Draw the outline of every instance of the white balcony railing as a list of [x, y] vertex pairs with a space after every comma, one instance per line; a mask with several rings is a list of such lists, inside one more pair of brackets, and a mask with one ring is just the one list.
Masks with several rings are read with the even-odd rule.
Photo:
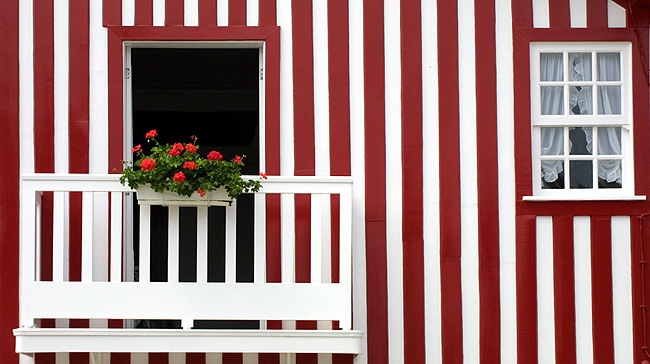
[[[189, 282], [179, 281], [179, 207], [169, 206], [167, 214], [167, 280], [151, 282], [151, 226], [157, 225], [148, 205], [139, 207], [139, 232], [130, 227], [132, 190], [119, 184], [117, 175], [30, 174], [22, 176], [20, 283], [20, 328], [14, 330], [17, 353], [49, 352], [327, 352], [356, 353], [360, 352], [361, 332], [352, 330], [351, 179], [344, 177], [269, 177], [259, 194], [254, 197], [254, 227], [237, 227], [237, 206], [210, 208], [225, 209], [225, 279], [220, 282], [208, 281], [208, 234], [209, 228], [208, 207], [196, 207], [196, 279]], [[237, 282], [237, 231], [241, 228], [254, 230], [253, 251], [254, 280], [246, 283]], [[307, 283], [296, 283], [296, 224], [308, 223], [310, 234], [310, 278]], [[95, 329], [38, 328], [39, 319], [98, 319], [121, 320], [123, 329]], [[339, 330], [267, 330], [267, 320], [305, 320], [338, 321]], [[195, 320], [254, 320], [260, 328], [252, 330], [194, 330]], [[134, 320], [173, 320], [180, 323], [178, 329], [134, 329]], [[71, 227], [75, 224], [81, 228], [81, 262], [70, 261]], [[309, 195], [310, 216], [298, 216], [294, 213], [295, 195]], [[267, 265], [281, 270], [280, 282], [267, 282]], [[272, 240], [280, 254], [279, 262], [267, 260], [267, 248]], [[133, 280], [133, 253], [139, 256], [139, 280]], [[338, 250], [338, 264], [332, 264], [330, 255], [332, 243]], [[72, 281], [68, 278], [75, 263], [81, 279]], [[332, 283], [328, 273], [337, 266], [338, 280]], [[137, 253], [130, 250], [134, 235], [139, 241]], [[42, 266], [51, 267], [52, 272], [41, 272]], [[273, 211], [273, 218], [267, 215], [267, 210]], [[267, 198], [276, 193], [280, 198]], [[266, 231], [276, 232], [271, 238]]]

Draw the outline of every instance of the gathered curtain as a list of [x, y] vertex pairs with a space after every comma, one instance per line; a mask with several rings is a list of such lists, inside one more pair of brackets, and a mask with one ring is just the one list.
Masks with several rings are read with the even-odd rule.
[[[569, 85], [568, 106], [570, 115], [592, 115], [594, 110], [593, 103], [593, 86], [588, 85]], [[541, 86], [541, 115], [565, 115], [565, 100], [564, 96], [565, 88], [561, 86]], [[591, 83], [593, 74], [592, 69], [591, 53], [570, 53], [568, 58], [569, 66], [569, 81]], [[564, 145], [565, 137], [563, 127], [542, 127], [541, 132], [541, 156], [564, 155]], [[598, 115], [621, 114], [621, 86], [598, 86]], [[563, 53], [542, 53], [540, 59], [540, 81], [564, 81]], [[599, 127], [597, 131], [598, 139], [598, 155], [621, 155], [621, 127]], [[621, 81], [620, 57], [618, 53], [598, 53], [598, 81]], [[599, 159], [598, 177], [610, 183], [615, 182], [621, 184], [621, 159], [611, 160]], [[563, 160], [541, 160], [542, 178], [547, 182], [551, 183], [556, 181], [563, 170]], [[585, 133], [588, 153], [593, 154], [593, 127], [585, 127], [581, 130]], [[569, 140], [569, 151], [571, 155], [572, 146]], [[570, 129], [581, 128], [574, 125]]]

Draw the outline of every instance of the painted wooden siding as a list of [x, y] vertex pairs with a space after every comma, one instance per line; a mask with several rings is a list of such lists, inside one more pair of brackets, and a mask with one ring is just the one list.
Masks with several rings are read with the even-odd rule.
[[[530, 118], [528, 91], [528, 42], [544, 40], [623, 40], [647, 44], [647, 34], [638, 39], [626, 26], [626, 12], [609, 0], [498, 0], [494, 1], [378, 0], [103, 0], [19, 0], [18, 5], [0, 4], [1, 25], [12, 37], [1, 37], [7, 67], [0, 72], [1, 117], [14, 121], [2, 136], [15, 155], [20, 147], [20, 172], [107, 173], [122, 156], [121, 129], [111, 129], [122, 117], [121, 99], [108, 91], [121, 88], [121, 79], [110, 72], [122, 60], [108, 55], [111, 40], [105, 25], [149, 27], [251, 27], [274, 24], [281, 27], [279, 90], [279, 106], [279, 134], [270, 147], [278, 151], [271, 172], [286, 175], [353, 175], [355, 253], [366, 266], [355, 267], [355, 328], [367, 332], [367, 350], [355, 363], [402, 363], [629, 362], [642, 360], [639, 279], [640, 223], [637, 217], [648, 209], [647, 203], [521, 203], [521, 196], [530, 194]], [[281, 363], [279, 355], [158, 354], [111, 354], [110, 363]], [[2, 281], [2, 358], [15, 359], [6, 322], [16, 322], [15, 282]], [[647, 85], [639, 81], [641, 60], [635, 56], [635, 120], [648, 120]], [[1, 185], [14, 193], [1, 197], [10, 208], [0, 214], [1, 226], [16, 226], [17, 175]], [[637, 194], [644, 194], [648, 183], [646, 148], [637, 143]], [[88, 363], [87, 354], [38, 355], [37, 363]], [[298, 355], [297, 363], [351, 363], [351, 356]], [[3, 259], [17, 259], [17, 233], [1, 243]], [[44, 322], [48, 325], [111, 325], [106, 322]], [[647, 140], [650, 129], [637, 122], [636, 140]], [[2, 264], [3, 277], [17, 277], [17, 266]], [[309, 278], [309, 265], [296, 267], [296, 279]], [[282, 212], [301, 214], [305, 206], [299, 202]], [[316, 323], [277, 323], [280, 327], [313, 327]], [[72, 244], [70, 260], [79, 260], [81, 252]]]

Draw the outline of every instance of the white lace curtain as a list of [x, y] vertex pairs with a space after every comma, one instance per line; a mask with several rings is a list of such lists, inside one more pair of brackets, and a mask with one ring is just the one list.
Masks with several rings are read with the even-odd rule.
[[[593, 89], [591, 85], [569, 87], [569, 114], [574, 115], [593, 115]], [[565, 115], [564, 86], [543, 86], [541, 90], [541, 115]], [[598, 86], [598, 114], [621, 114], [621, 86]], [[540, 81], [564, 81], [563, 53], [542, 53], [540, 60], [541, 64]], [[591, 53], [570, 53], [568, 58], [569, 66], [569, 81], [592, 81], [592, 68]], [[620, 127], [598, 127], [598, 155], [621, 155], [621, 142]], [[562, 155], [564, 151], [564, 132], [564, 128], [542, 127], [541, 132], [541, 155]], [[598, 81], [620, 81], [620, 57], [618, 53], [597, 53]], [[598, 177], [608, 182], [621, 183], [621, 160], [599, 160]], [[563, 160], [542, 160], [542, 178], [549, 183], [557, 180], [558, 176], [563, 170]], [[586, 136], [588, 153], [593, 154], [593, 128], [589, 127], [582, 128]]]

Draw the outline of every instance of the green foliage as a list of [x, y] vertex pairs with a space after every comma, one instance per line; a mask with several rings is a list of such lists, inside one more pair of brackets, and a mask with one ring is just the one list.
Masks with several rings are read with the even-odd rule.
[[[188, 196], [197, 191], [201, 196], [208, 192], [224, 187], [230, 198], [235, 199], [242, 193], [254, 193], [259, 191], [261, 184], [259, 180], [244, 180], [241, 176], [241, 169], [244, 156], [236, 156], [230, 161], [222, 160], [221, 154], [215, 151], [210, 152], [205, 158], [198, 153], [199, 146], [195, 144], [197, 138], [193, 136], [193, 143], [182, 144], [178, 143], [161, 145], [155, 140], [156, 131], [152, 130], [146, 134], [147, 141], [156, 143], [146, 154], [140, 145], [135, 146], [132, 151], [135, 161], [122, 161], [125, 167], [120, 178], [121, 183], [134, 189], [149, 183], [155, 192], [171, 191], [183, 196]], [[266, 178], [266, 174], [260, 173], [261, 178]]]

